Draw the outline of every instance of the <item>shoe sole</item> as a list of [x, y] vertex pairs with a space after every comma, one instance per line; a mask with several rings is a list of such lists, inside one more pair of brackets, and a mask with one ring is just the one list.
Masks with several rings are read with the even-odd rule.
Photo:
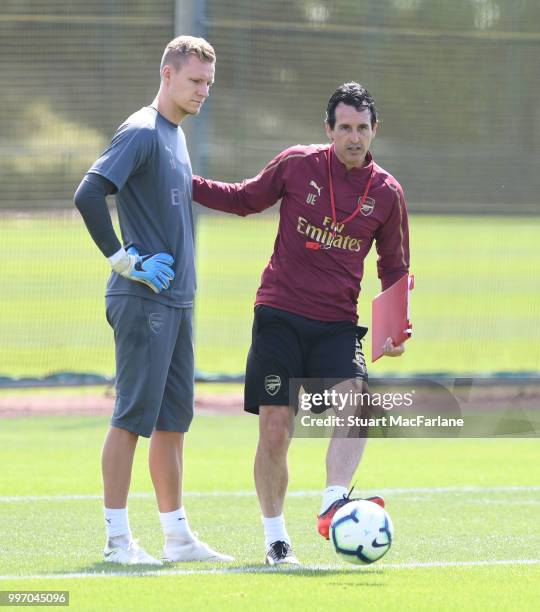
[[112, 560], [108, 559], [104, 559], [103, 562], [109, 564], [129, 566], [139, 566], [158, 567], [162, 567], [164, 562], [151, 563], [153, 562], [125, 562]]
[[227, 559], [216, 557], [212, 557], [201, 559], [196, 559], [192, 558], [186, 559], [177, 559], [175, 560], [171, 558], [165, 558], [165, 556], [162, 560], [163, 563], [173, 563], [196, 562], [233, 562], [234, 558]]
[[301, 565], [301, 563], [296, 559], [295, 561], [285, 560], [277, 561], [270, 560], [267, 558], [265, 558], [265, 565], [271, 566], [282, 565]]

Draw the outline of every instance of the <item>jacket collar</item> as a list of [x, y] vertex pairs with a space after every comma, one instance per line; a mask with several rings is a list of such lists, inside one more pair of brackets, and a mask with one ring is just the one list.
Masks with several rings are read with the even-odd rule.
[[346, 166], [339, 159], [335, 153], [335, 150], [333, 144], [329, 148], [329, 152], [331, 152], [331, 169], [333, 177], [337, 178], [362, 181], [368, 177], [372, 171], [374, 163], [373, 157], [370, 151], [367, 152], [366, 159], [367, 164], [360, 168], [354, 168], [347, 170]]

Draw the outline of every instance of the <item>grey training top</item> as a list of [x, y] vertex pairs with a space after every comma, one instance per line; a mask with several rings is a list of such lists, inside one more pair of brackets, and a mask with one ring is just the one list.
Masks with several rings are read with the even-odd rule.
[[183, 307], [192, 306], [196, 287], [194, 257], [194, 231], [192, 207], [192, 171], [184, 134], [181, 128], [166, 119], [153, 107], [143, 107], [127, 119], [117, 130], [109, 146], [89, 170], [110, 180], [117, 188], [116, 200], [123, 243], [136, 245], [141, 255], [167, 252], [174, 257], [175, 277], [169, 289], [157, 294], [145, 285], [122, 277], [116, 273], [112, 273], [107, 286], [106, 295], [134, 295], [154, 300], [173, 307]]

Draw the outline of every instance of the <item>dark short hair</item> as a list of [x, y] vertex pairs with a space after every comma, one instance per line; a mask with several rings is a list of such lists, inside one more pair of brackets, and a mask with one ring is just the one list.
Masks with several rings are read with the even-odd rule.
[[355, 82], [350, 82], [339, 86], [332, 95], [328, 103], [326, 113], [326, 121], [332, 130], [334, 129], [336, 120], [335, 111], [338, 104], [341, 103], [352, 106], [358, 111], [369, 109], [371, 116], [371, 124], [373, 128], [377, 122], [377, 112], [373, 98], [369, 92], [361, 85]]

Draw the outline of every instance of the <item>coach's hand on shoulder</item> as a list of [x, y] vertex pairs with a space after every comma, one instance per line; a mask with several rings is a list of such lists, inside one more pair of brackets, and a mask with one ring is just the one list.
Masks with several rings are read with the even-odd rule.
[[166, 253], [158, 253], [154, 255], [143, 255], [142, 257], [134, 247], [130, 247], [127, 251], [123, 248], [113, 255], [108, 258], [114, 271], [124, 277], [134, 281], [144, 283], [149, 287], [157, 294], [166, 289], [170, 286], [170, 282], [174, 279], [174, 272], [172, 268], [174, 261], [173, 257]]
[[394, 346], [392, 338], [388, 337], [383, 347], [383, 351], [385, 356], [394, 357], [399, 357], [404, 353], [405, 349], [404, 344], [399, 344], [401, 345]]

